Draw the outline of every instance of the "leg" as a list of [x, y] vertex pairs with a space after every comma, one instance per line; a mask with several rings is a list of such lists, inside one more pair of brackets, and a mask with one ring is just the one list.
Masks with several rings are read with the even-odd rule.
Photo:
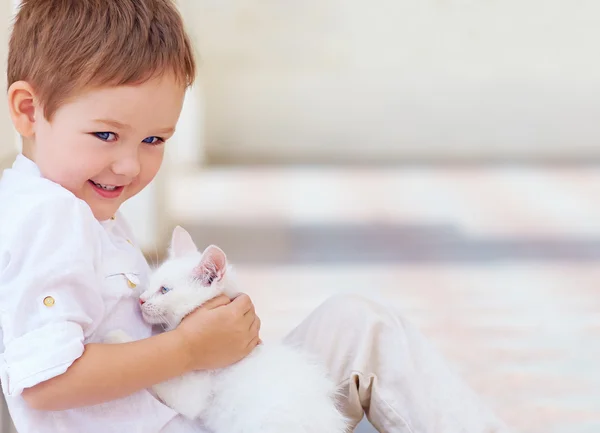
[[479, 400], [475, 394], [451, 372], [440, 357], [419, 332], [391, 309], [358, 296], [340, 295], [330, 299], [319, 307], [284, 340], [299, 347], [321, 358], [333, 377], [342, 387], [344, 411], [357, 425], [364, 413], [379, 432], [422, 433], [498, 433], [508, 431]]

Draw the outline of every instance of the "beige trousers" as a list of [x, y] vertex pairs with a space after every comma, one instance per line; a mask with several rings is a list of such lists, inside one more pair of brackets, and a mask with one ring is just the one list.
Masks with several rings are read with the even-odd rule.
[[326, 365], [331, 375], [340, 385], [343, 398], [341, 404], [345, 413], [350, 417], [354, 427], [366, 415], [375, 428], [382, 433], [498, 433], [509, 431], [483, 404], [471, 389], [451, 372], [440, 356], [418, 331], [393, 310], [380, 304], [355, 295], [338, 295], [326, 301], [286, 337], [286, 341], [302, 348], [320, 358]]

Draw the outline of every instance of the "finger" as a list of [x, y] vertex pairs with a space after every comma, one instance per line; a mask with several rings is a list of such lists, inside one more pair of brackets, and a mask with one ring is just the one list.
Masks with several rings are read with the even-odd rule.
[[254, 323], [256, 324], [256, 328], [257, 334], [260, 331], [261, 327], [261, 319], [257, 316], [255, 316], [255, 320]]
[[255, 309], [254, 304], [251, 304], [251, 306], [250, 310], [248, 310], [245, 314], [245, 315], [249, 315], [250, 314], [255, 315]]
[[210, 310], [223, 306], [227, 305], [231, 303], [231, 300], [226, 296], [224, 295], [220, 295], [204, 303], [201, 307], [202, 308]]
[[241, 294], [241, 295], [234, 299], [232, 302], [233, 305], [241, 315], [245, 315], [248, 312], [253, 308], [253, 305], [249, 297], [245, 294]]
[[258, 344], [260, 340], [257, 336], [250, 341], [247, 346], [248, 351], [250, 351], [255, 348]]
[[245, 329], [251, 329], [256, 319], [256, 314], [252, 312], [248, 312], [247, 314], [243, 316], [241, 324], [243, 326], [245, 326]]
[[256, 315], [255, 319], [251, 325], [249, 329], [252, 335], [254, 335], [258, 336], [260, 330], [261, 324], [261, 320]]
[[249, 321], [248, 328], [246, 328], [250, 331], [254, 331], [253, 330], [256, 326], [256, 324], [258, 317], [256, 316], [255, 315], [253, 319], [250, 323]]

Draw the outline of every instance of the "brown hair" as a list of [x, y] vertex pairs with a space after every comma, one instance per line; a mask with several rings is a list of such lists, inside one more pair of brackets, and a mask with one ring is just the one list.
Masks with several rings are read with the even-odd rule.
[[136, 84], [165, 73], [173, 73], [179, 82], [186, 87], [194, 82], [196, 68], [191, 43], [185, 31], [181, 16], [171, 0], [23, 0], [16, 17], [9, 45], [7, 76], [9, 85], [20, 80], [26, 81], [31, 85], [44, 108], [44, 115], [49, 120], [58, 108], [70, 97], [87, 88]]

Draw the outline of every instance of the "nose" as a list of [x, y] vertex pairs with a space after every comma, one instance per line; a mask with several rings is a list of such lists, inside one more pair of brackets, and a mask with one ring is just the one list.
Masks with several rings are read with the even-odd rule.
[[144, 305], [145, 301], [141, 299], [139, 299], [139, 301], [140, 305]]
[[131, 179], [135, 178], [140, 172], [140, 163], [137, 148], [133, 151], [129, 151], [126, 155], [123, 155], [114, 162], [112, 166], [112, 171], [117, 175], [124, 176]]

